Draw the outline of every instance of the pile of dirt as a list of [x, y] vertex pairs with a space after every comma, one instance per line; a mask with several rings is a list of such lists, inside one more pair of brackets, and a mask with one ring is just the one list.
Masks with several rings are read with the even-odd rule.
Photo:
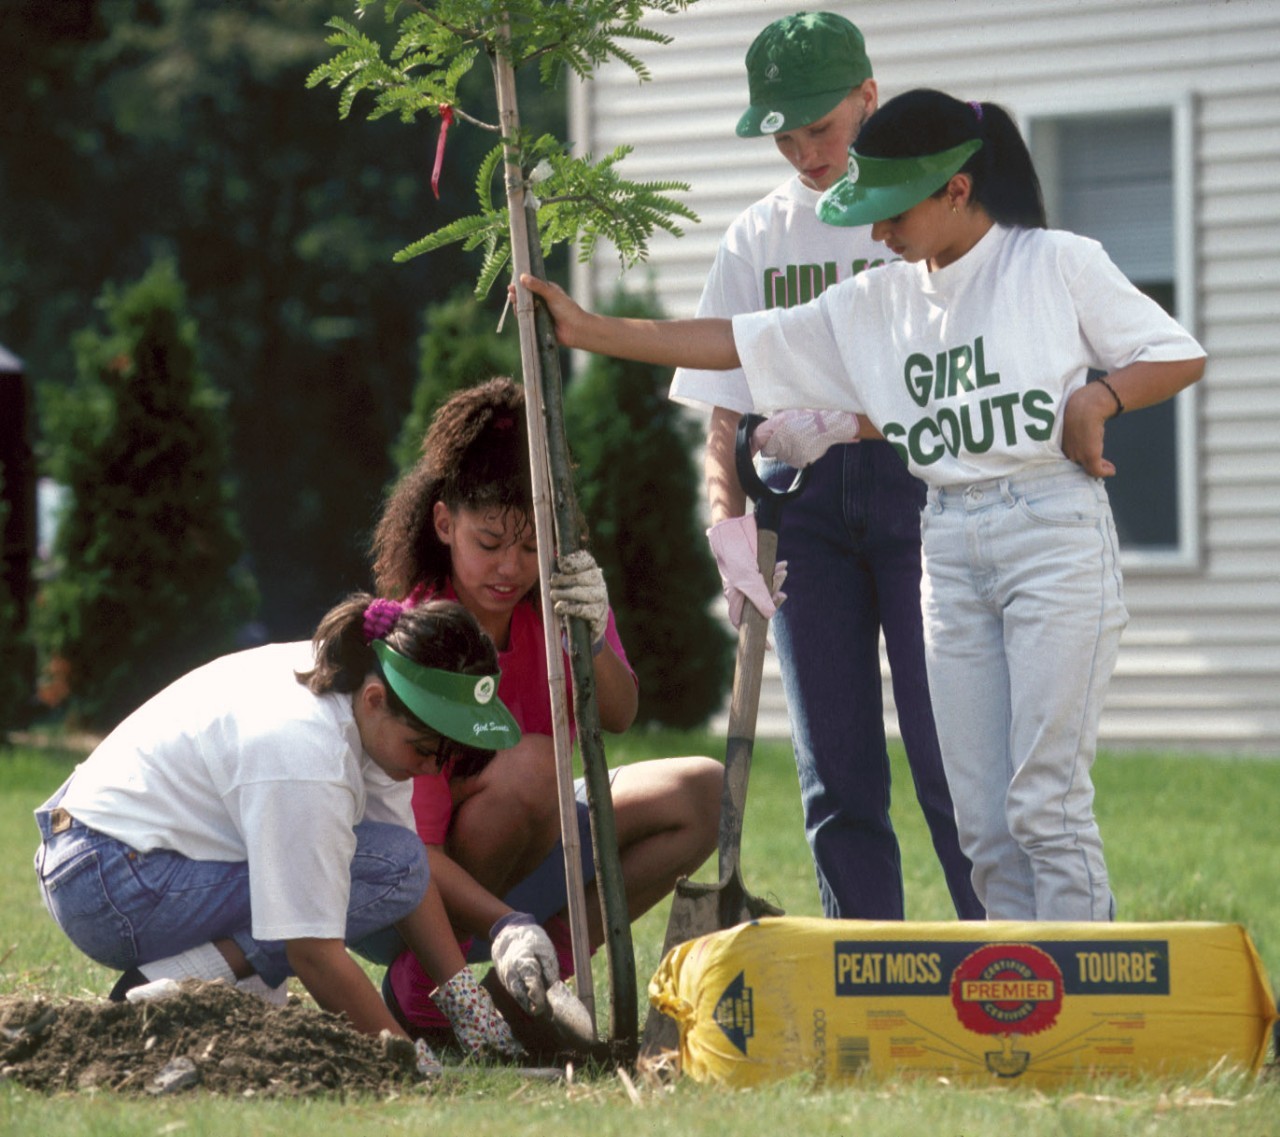
[[0, 997], [0, 1077], [40, 1092], [107, 1090], [140, 1094], [172, 1093], [198, 1086], [207, 1092], [239, 1096], [287, 1097], [357, 1094], [387, 1095], [418, 1083], [413, 1045], [402, 1039], [376, 1039], [352, 1030], [345, 1020], [293, 999], [280, 1009], [221, 984], [188, 981], [170, 998], [136, 1004], [73, 1000], [55, 1003], [36, 998]]

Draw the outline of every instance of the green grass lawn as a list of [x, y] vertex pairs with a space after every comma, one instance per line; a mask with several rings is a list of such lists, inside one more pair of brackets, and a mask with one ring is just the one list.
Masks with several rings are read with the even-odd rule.
[[[683, 1081], [663, 1092], [642, 1086], [636, 1101], [611, 1073], [560, 1086], [530, 1083], [501, 1070], [390, 1100], [259, 1102], [201, 1095], [161, 1101], [118, 1099], [110, 1095], [46, 1098], [0, 1080], [0, 1133], [117, 1134], [309, 1134], [320, 1128], [331, 1135], [461, 1130], [474, 1137], [550, 1133], [596, 1137], [635, 1133], [704, 1136], [786, 1133], [962, 1136], [1015, 1133], [1022, 1137], [1124, 1133], [1273, 1135], [1280, 1133], [1280, 1079], [1207, 1071], [1203, 1081], [1080, 1085], [1059, 1093], [890, 1079], [818, 1090], [802, 1077], [753, 1091], [730, 1091]], [[1122, 920], [1203, 920], [1240, 922], [1249, 930], [1274, 985], [1280, 978], [1280, 909], [1275, 888], [1280, 762], [1145, 754], [1101, 756], [1097, 766], [1098, 810]], [[21, 748], [0, 751], [0, 994], [94, 997], [106, 993], [114, 974], [80, 957], [46, 916], [30, 865], [37, 837], [30, 811], [68, 774], [77, 758], [69, 750]], [[762, 742], [756, 746], [745, 825], [742, 873], [749, 891], [776, 900], [791, 916], [821, 914], [801, 824], [797, 785], [789, 745]], [[901, 836], [909, 920], [951, 919], [952, 912], [900, 751], [894, 751], [895, 823]], [[722, 755], [723, 741], [703, 734], [638, 734], [610, 748], [611, 763], [680, 752]], [[668, 912], [665, 903], [636, 924], [633, 934], [641, 990], [657, 964]], [[608, 976], [598, 958], [594, 978], [602, 1015], [608, 998]], [[714, 857], [697, 877], [714, 876]]]

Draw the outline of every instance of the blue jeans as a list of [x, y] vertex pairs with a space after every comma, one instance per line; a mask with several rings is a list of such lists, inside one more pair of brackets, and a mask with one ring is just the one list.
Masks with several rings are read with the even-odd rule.
[[[532, 914], [540, 925], [569, 906], [563, 840], [559, 839], [543, 860], [525, 877], [515, 884], [502, 900], [514, 910]], [[585, 778], [575, 779], [581, 871], [584, 886], [591, 883], [595, 876], [595, 861]], [[371, 962], [390, 965], [407, 946], [393, 926], [350, 946]], [[466, 956], [469, 963], [488, 962], [491, 958], [491, 944], [486, 936], [475, 935]], [[616, 771], [610, 771], [610, 784]]]
[[1092, 767], [1103, 700], [1117, 658], [1120, 635], [1127, 622], [1115, 529], [1104, 484], [1067, 461], [1024, 476], [932, 491], [923, 517], [928, 667], [939, 734], [964, 848], [974, 863], [974, 883], [992, 919], [1089, 921], [1113, 918], [1114, 904], [1093, 807]]
[[[905, 914], [899, 844], [890, 820], [890, 770], [885, 733], [879, 643], [883, 629], [899, 723], [915, 789], [958, 916], [969, 920], [985, 916], [971, 883], [971, 867], [958, 842], [954, 812], [935, 731], [924, 657], [920, 591], [921, 569], [920, 514], [926, 491], [887, 442], [869, 441], [834, 447], [813, 465], [804, 492], [782, 507], [778, 558], [788, 560], [787, 598], [772, 623], [789, 710], [806, 827], [824, 912], [831, 918], [902, 919]], [[795, 471], [774, 461], [761, 474], [774, 489], [789, 485]]]
[[[35, 856], [35, 866], [47, 909], [76, 947], [98, 963], [122, 971], [219, 939], [233, 939], [262, 980], [274, 987], [291, 975], [283, 941], [258, 940], [252, 937], [248, 864], [198, 861], [165, 849], [142, 853], [109, 836], [75, 822], [54, 833], [54, 812], [66, 784], [35, 812], [43, 840]], [[416, 909], [427, 889], [428, 871], [424, 847], [414, 830], [386, 823], [363, 822], [353, 827], [358, 842], [351, 866], [351, 887], [345, 940], [349, 943], [392, 925]]]

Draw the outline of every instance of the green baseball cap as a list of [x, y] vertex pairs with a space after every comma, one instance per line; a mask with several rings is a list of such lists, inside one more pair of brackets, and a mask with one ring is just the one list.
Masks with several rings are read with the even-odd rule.
[[750, 105], [737, 124], [736, 133], [744, 137], [767, 135], [804, 126], [828, 114], [855, 88], [873, 75], [861, 32], [850, 21], [831, 12], [793, 14], [771, 23], [755, 38], [746, 55]]
[[496, 694], [500, 674], [478, 676], [428, 668], [399, 653], [381, 638], [371, 644], [380, 664], [384, 679], [398, 697], [420, 722], [450, 739], [478, 749], [497, 750], [513, 746], [522, 735], [514, 718]]
[[821, 221], [834, 226], [856, 226], [870, 224], [899, 215], [925, 199], [944, 185], [983, 144], [980, 139], [972, 139], [942, 152], [915, 157], [883, 158], [859, 155], [854, 147], [849, 150], [848, 174], [828, 189], [818, 201], [817, 213]]

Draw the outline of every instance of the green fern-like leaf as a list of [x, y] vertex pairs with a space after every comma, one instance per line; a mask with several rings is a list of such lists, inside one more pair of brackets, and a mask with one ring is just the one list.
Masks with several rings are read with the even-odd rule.
[[495, 228], [495, 221], [502, 223], [505, 219], [496, 214], [479, 214], [460, 218], [421, 238], [394, 254], [393, 261], [401, 263], [450, 244], [461, 242], [468, 248], [475, 248], [477, 241], [482, 241], [487, 233]]
[[504, 145], [500, 144], [486, 154], [477, 173], [476, 184], [477, 199], [482, 210], [487, 213], [492, 212], [496, 207], [493, 200], [493, 188], [496, 172], [502, 166], [505, 155]]
[[[329, 20], [334, 57], [310, 73], [308, 87], [326, 83], [339, 91], [339, 114], [347, 116], [362, 91], [372, 95], [371, 119], [394, 113], [407, 123], [424, 111], [437, 115], [445, 102], [459, 108], [458, 87], [482, 54], [507, 57], [515, 68], [536, 62], [544, 84], [560, 83], [566, 70], [586, 79], [605, 61], [618, 61], [645, 80], [650, 74], [631, 44], [666, 44], [670, 37], [642, 23], [650, 13], [674, 14], [685, 10], [694, 0], [503, 0], [499, 6], [492, 0], [355, 0], [358, 16], [382, 2], [388, 22], [396, 27], [395, 43], [384, 59], [379, 45], [347, 20]], [[682, 224], [698, 218], [674, 196], [689, 189], [680, 181], [633, 183], [617, 169], [631, 147], [620, 147], [599, 161], [572, 156], [556, 137], [523, 132], [488, 151], [475, 175], [477, 212], [416, 240], [394, 255], [399, 263], [457, 242], [467, 251], [484, 250], [476, 293], [486, 294], [510, 263], [506, 184], [508, 155], [515, 154], [521, 170], [538, 174], [529, 187], [537, 204], [537, 225], [544, 253], [563, 243], [576, 244], [579, 259], [588, 259], [604, 240], [615, 246], [624, 267], [645, 259], [654, 231], [682, 235]]]
[[506, 241], [500, 244], [496, 243], [488, 252], [481, 267], [475, 290], [475, 295], [480, 298], [486, 297], [490, 290], [510, 261], [510, 242]]

